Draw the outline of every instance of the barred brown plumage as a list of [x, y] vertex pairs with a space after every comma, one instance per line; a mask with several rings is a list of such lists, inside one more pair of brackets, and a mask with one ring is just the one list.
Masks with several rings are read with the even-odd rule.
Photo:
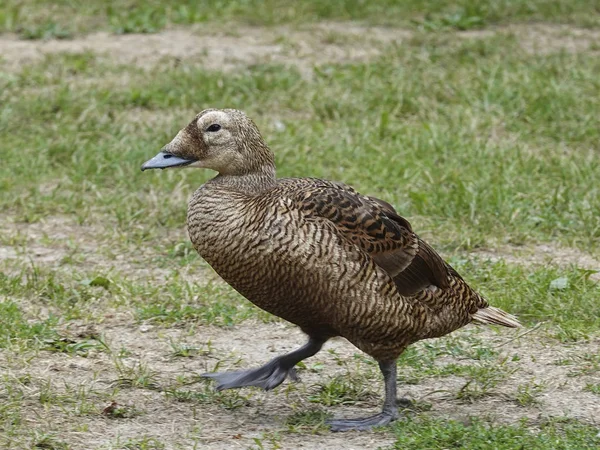
[[188, 204], [188, 232], [195, 249], [227, 283], [260, 308], [297, 325], [309, 336], [309, 342], [302, 348], [274, 359], [258, 369], [205, 375], [218, 381], [218, 390], [251, 386], [273, 389], [289, 377], [296, 379], [294, 365], [317, 353], [328, 338], [342, 336], [378, 361], [385, 380], [386, 392], [383, 412], [364, 419], [331, 420], [332, 430], [367, 429], [396, 419], [396, 360], [408, 345], [419, 340], [444, 335], [473, 321], [516, 327], [520, 325], [514, 317], [487, 304], [436, 251], [414, 233], [410, 224], [387, 202], [361, 194], [345, 184], [312, 178], [276, 179], [273, 154], [262, 138], [255, 124], [242, 111], [209, 109], [200, 113], [155, 157], [144, 164], [141, 169], [187, 166], [213, 169], [219, 174], [197, 190]]

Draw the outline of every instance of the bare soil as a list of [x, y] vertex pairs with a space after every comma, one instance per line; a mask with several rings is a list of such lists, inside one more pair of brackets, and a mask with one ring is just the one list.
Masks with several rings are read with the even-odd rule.
[[[58, 271], [69, 272], [71, 263], [81, 264], [90, 273], [97, 272], [107, 274], [112, 272], [125, 274], [129, 279], [166, 279], [171, 269], [160, 268], [150, 262], [158, 255], [152, 248], [136, 246], [128, 251], [120, 243], [120, 251], [114, 251], [117, 232], [112, 224], [104, 218], [97, 220], [96, 225], [80, 225], [74, 219], [63, 216], [52, 216], [33, 223], [21, 223], [11, 220], [7, 217], [0, 217], [1, 238], [7, 244], [0, 243], [0, 267], [7, 273], [19, 273], [24, 263], [50, 267]], [[158, 245], [188, 240], [184, 226], [178, 230], [165, 231], [156, 243]], [[197, 264], [189, 267], [177, 268], [179, 275], [185, 280], [198, 282], [198, 276], [193, 274], [199, 270]]]
[[494, 261], [498, 261], [502, 260], [508, 263], [527, 266], [532, 265], [542, 266], [543, 265], [553, 265], [559, 267], [574, 267], [597, 272], [590, 276], [590, 280], [600, 281], [600, 260], [594, 256], [577, 249], [547, 244], [539, 244], [530, 246], [499, 246], [492, 249], [480, 249], [472, 253], [473, 256]]
[[[268, 323], [248, 321], [231, 328], [185, 326], [166, 328], [148, 323], [134, 324], [127, 312], [114, 312], [96, 324], [71, 322], [62, 329], [62, 335], [75, 341], [91, 335], [102, 336], [113, 353], [92, 350], [87, 357], [42, 351], [35, 355], [20, 355], [0, 350], [0, 363], [5, 369], [5, 379], [24, 389], [23, 425], [44, 432], [55, 432], [74, 449], [89, 449], [134, 439], [155, 437], [171, 448], [190, 448], [194, 444], [213, 449], [250, 448], [258, 438], [265, 445], [273, 438], [284, 448], [375, 448], [388, 446], [394, 441], [392, 432], [331, 434], [319, 428], [304, 427], [295, 433], [287, 421], [302, 411], [321, 411], [330, 415], [355, 417], [376, 412], [382, 400], [382, 382], [375, 366], [366, 362], [352, 345], [342, 339], [333, 340], [300, 371], [301, 383], [286, 383], [271, 393], [248, 389], [216, 398], [208, 382], [197, 380], [196, 375], [207, 371], [254, 367], [303, 344], [305, 337], [294, 327], [282, 322]], [[535, 423], [555, 417], [570, 417], [594, 424], [600, 416], [600, 405], [597, 394], [585, 390], [586, 385], [599, 382], [598, 368], [587, 362], [585, 358], [599, 353], [600, 341], [597, 336], [586, 343], [564, 344], [549, 338], [543, 328], [532, 330], [510, 330], [471, 326], [452, 335], [462, 341], [476, 339], [488, 348], [501, 352], [498, 361], [505, 361], [503, 370], [507, 375], [482, 395], [467, 400], [457, 398], [470, 379], [464, 376], [426, 377], [413, 384], [400, 384], [399, 395], [431, 408], [427, 414], [437, 417], [468, 421], [473, 416], [483, 417], [495, 423], [516, 423], [525, 417]], [[26, 224], [3, 221], [4, 239], [13, 238], [19, 245], [0, 245], [0, 267], [8, 267], [13, 262], [32, 260], [38, 265], [59, 270], [69, 270], [60, 261], [69, 251], [66, 242], [76, 243], [81, 250], [81, 261], [94, 267], [115, 269], [122, 276], [152, 280], [163, 279], [165, 269], [152, 268], [150, 250], [138, 258], [114, 261], [97, 250], [106, 246], [97, 228], [79, 225], [66, 217], [49, 217], [38, 223]], [[575, 250], [541, 245], [534, 248], [538, 258], [523, 259], [511, 249], [503, 248], [496, 252], [479, 252], [478, 256], [509, 259], [513, 263], [540, 264], [574, 264], [591, 268], [598, 261]], [[359, 376], [367, 392], [356, 404], [327, 406], [309, 401], [319, 395], [321, 386], [338, 374], [347, 379]], [[114, 355], [123, 351], [128, 355], [120, 361], [133, 372], [145, 372], [151, 379], [150, 385], [115, 389], [124, 371], [119, 372]], [[441, 366], [452, 364], [486, 365], [463, 357], [442, 356], [435, 362]], [[113, 403], [133, 413], [131, 417], [113, 418], [102, 412]], [[189, 358], [175, 356], [172, 346], [174, 342], [200, 350]], [[541, 387], [528, 404], [520, 402], [523, 386]], [[45, 316], [44, 312], [23, 302], [22, 309], [34, 317]], [[174, 390], [196, 397], [180, 402], [169, 393]], [[197, 265], [189, 275], [197, 279], [204, 274]], [[186, 237], [181, 229], [169, 238], [180, 239]], [[39, 402], [44, 394], [52, 399], [49, 404]], [[182, 377], [191, 384], [181, 384]]]
[[463, 38], [477, 38], [493, 36], [499, 33], [509, 36], [514, 36], [525, 50], [532, 54], [546, 54], [560, 51], [564, 51], [574, 53], [596, 51], [600, 50], [597, 46], [600, 41], [600, 31], [596, 30], [578, 28], [566, 25], [534, 24], [521, 24], [501, 27], [494, 27], [483, 30], [466, 31], [457, 34]]
[[232, 32], [214, 31], [202, 29], [172, 29], [154, 34], [135, 34], [117, 35], [101, 32], [70, 40], [24, 41], [13, 35], [0, 36], [0, 52], [5, 65], [14, 68], [56, 53], [71, 53], [94, 52], [115, 63], [151, 68], [158, 64], [182, 61], [199, 63], [210, 70], [232, 70], [239, 67], [271, 62], [295, 65], [307, 72], [316, 64], [367, 60], [381, 53], [382, 46], [392, 43], [398, 43], [412, 35], [404, 30], [332, 23], [313, 26], [303, 29], [292, 29], [288, 27], [269, 28], [237, 27]]
[[[112, 349], [127, 349], [129, 356], [123, 360], [128, 367], [145, 366], [153, 375], [154, 389], [122, 388], [115, 393], [114, 388], [119, 376], [109, 354], [97, 353], [85, 357], [43, 352], [31, 359], [2, 361], [8, 381], [29, 378], [24, 387], [26, 399], [23, 410], [25, 424], [45, 430], [60, 430], [60, 439], [76, 449], [86, 449], [142, 437], [154, 437], [167, 444], [167, 448], [190, 448], [194, 442], [214, 449], [247, 448], [258, 438], [268, 442], [268, 436], [276, 436], [283, 448], [375, 448], [390, 445], [394, 436], [388, 432], [334, 434], [306, 429], [300, 434], [289, 432], [285, 421], [295, 413], [318, 409], [336, 416], [358, 416], [376, 412], [380, 405], [382, 382], [373, 367], [352, 358], [358, 351], [343, 339], [331, 341], [323, 352], [307, 362], [307, 369], [301, 371], [301, 383], [284, 385], [269, 393], [251, 389], [240, 391], [243, 405], [231, 411], [217, 401], [205, 402], [194, 400], [180, 403], [167, 395], [179, 376], [192, 376], [212, 369], [218, 361], [226, 361], [221, 368], [252, 367], [265, 362], [272, 357], [300, 346], [304, 340], [302, 333], [283, 323], [266, 324], [249, 321], [230, 329], [207, 327], [193, 335], [182, 329], [150, 329], [129, 324], [107, 324], [100, 330]], [[570, 417], [593, 423], [600, 417], [600, 405], [597, 395], [583, 390], [586, 383], [598, 382], [598, 373], [577, 375], [577, 358], [598, 351], [600, 340], [574, 346], [556, 344], [534, 334], [508, 342], [516, 333], [472, 327], [460, 332], [464, 339], [474, 335], [499, 347], [506, 358], [519, 360], [508, 363], [513, 373], [482, 398], [466, 401], [455, 398], [467, 380], [462, 377], [429, 378], [413, 385], [400, 385], [399, 394], [422, 404], [431, 405], [431, 416], [468, 421], [472, 416], [484, 417], [497, 423], [515, 423], [526, 417], [535, 422], [556, 417]], [[337, 374], [350, 377], [357, 373], [367, 373], [373, 395], [353, 405], [325, 407], [312, 404], [309, 397], [318, 395], [319, 385]], [[210, 348], [211, 352], [190, 358], [174, 358], [169, 344], [170, 340], [182, 341], [199, 348]], [[533, 404], [522, 406], [517, 402], [519, 385], [536, 383], [544, 388]], [[86, 393], [87, 410], [79, 402], [54, 400], [55, 405], [42, 405], [39, 400], [42, 392], [57, 399], [75, 390]], [[113, 402], [137, 413], [131, 418], [111, 418], [101, 412]], [[211, 388], [200, 382], [177, 388], [181, 391], [203, 393]], [[464, 363], [460, 358], [442, 357], [439, 364]], [[575, 361], [567, 366], [563, 361]]]
[[[408, 30], [384, 27], [370, 27], [354, 24], [332, 22], [298, 28], [282, 27], [264, 28], [236, 26], [227, 31], [202, 28], [170, 29], [154, 34], [136, 34], [114, 35], [104, 32], [95, 33], [69, 40], [28, 41], [20, 40], [14, 35], [0, 35], [0, 67], [16, 70], [23, 65], [57, 53], [72, 53], [93, 52], [115, 63], [137, 66], [148, 69], [157, 65], [182, 61], [199, 63], [210, 70], [231, 70], [256, 64], [273, 62], [296, 66], [308, 76], [316, 64], [363, 61], [377, 57], [387, 45], [401, 45], [415, 34]], [[460, 39], [475, 39], [498, 35], [515, 36], [526, 51], [533, 53], [545, 53], [562, 50], [570, 52], [595, 51], [600, 39], [600, 32], [559, 25], [526, 24], [454, 33]]]

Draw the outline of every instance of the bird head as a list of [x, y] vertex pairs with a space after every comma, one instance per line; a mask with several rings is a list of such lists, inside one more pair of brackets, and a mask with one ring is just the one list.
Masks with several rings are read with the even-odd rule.
[[179, 167], [195, 167], [212, 169], [223, 175], [243, 175], [256, 172], [274, 171], [274, 159], [272, 153], [264, 141], [257, 127], [249, 117], [241, 111], [230, 109], [207, 109], [198, 114], [187, 126], [179, 131], [172, 141], [162, 148], [156, 156], [144, 163], [141, 167], [142, 171], [149, 169], [161, 169]]

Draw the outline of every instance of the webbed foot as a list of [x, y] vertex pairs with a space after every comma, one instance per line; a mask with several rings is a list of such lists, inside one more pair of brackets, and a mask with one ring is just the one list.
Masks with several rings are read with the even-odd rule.
[[285, 367], [276, 359], [256, 369], [238, 371], [202, 374], [201, 377], [213, 379], [217, 382], [216, 388], [218, 391], [252, 386], [261, 388], [265, 390], [271, 390], [278, 386], [289, 376], [293, 381], [298, 381], [298, 377], [294, 367]]
[[250, 370], [202, 374], [200, 377], [214, 379], [217, 383], [216, 390], [232, 389], [252, 386], [259, 387], [265, 390], [271, 390], [278, 386], [289, 376], [293, 381], [298, 381], [298, 377], [294, 366], [299, 362], [317, 353], [321, 348], [325, 340], [310, 337], [309, 341], [302, 347], [292, 352], [275, 358], [259, 368]]

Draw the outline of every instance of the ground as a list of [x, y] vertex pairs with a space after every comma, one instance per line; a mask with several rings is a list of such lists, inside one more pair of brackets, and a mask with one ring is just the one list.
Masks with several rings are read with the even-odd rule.
[[[506, 17], [494, 9], [398, 13], [371, 9], [357, 1], [365, 20], [320, 10], [282, 11], [263, 24], [246, 9], [187, 23], [181, 8], [138, 18], [101, 9], [84, 10], [74, 19], [49, 21], [31, 3], [0, 8], [0, 92], [3, 165], [0, 169], [0, 366], [0, 447], [9, 449], [368, 448], [596, 448], [600, 443], [600, 293], [599, 150], [598, 23], [589, 10], [562, 5], [560, 14], [542, 8], [508, 10]], [[252, 389], [219, 393], [197, 375], [218, 369], [255, 366], [301, 345], [305, 338], [299, 330], [260, 311], [236, 294], [193, 252], [185, 232], [185, 204], [193, 189], [210, 175], [192, 171], [139, 174], [139, 165], [158, 151], [198, 110], [211, 106], [244, 108], [254, 118], [274, 150], [282, 176], [316, 176], [348, 182], [362, 191], [387, 199], [492, 303], [521, 317], [523, 329], [469, 326], [449, 336], [417, 343], [399, 359], [399, 395], [414, 401], [395, 425], [368, 433], [329, 433], [323, 419], [376, 412], [381, 406], [383, 385], [374, 362], [340, 338], [299, 368], [301, 382], [284, 384], [269, 394]]]

